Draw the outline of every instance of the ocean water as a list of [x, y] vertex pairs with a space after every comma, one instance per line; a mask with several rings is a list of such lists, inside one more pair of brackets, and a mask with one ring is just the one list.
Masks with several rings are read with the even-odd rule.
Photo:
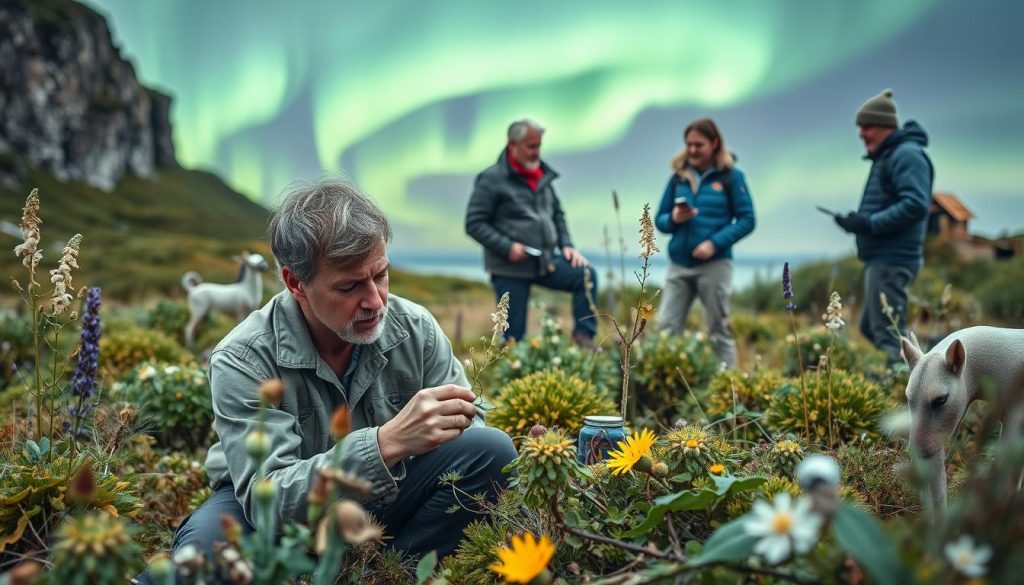
[[[478, 251], [428, 251], [390, 250], [389, 255], [392, 265], [397, 268], [418, 274], [451, 276], [484, 282], [489, 278], [483, 267], [482, 254]], [[778, 280], [781, 291], [781, 275], [784, 262], [790, 262], [792, 268], [807, 262], [825, 259], [819, 255], [803, 253], [788, 255], [759, 256], [739, 255], [733, 261], [733, 290], [742, 290], [758, 280]], [[620, 259], [616, 256], [609, 262], [606, 253], [583, 252], [599, 272], [599, 277], [606, 281], [609, 268], [617, 281], [621, 272]], [[667, 257], [662, 253], [651, 259], [649, 283], [659, 287], [663, 281], [668, 263]], [[638, 283], [633, 271], [639, 271], [641, 264], [640, 259], [631, 254], [625, 257], [625, 273], [628, 284]]]

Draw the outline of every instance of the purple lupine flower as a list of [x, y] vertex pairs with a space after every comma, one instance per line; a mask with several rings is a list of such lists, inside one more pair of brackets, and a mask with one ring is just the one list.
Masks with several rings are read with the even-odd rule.
[[793, 296], [792, 280], [788, 261], [784, 263], [782, 280], [783, 284], [783, 297], [788, 301], [784, 308], [790, 312], [795, 311], [797, 307], [791, 300]]
[[87, 292], [82, 320], [81, 335], [81, 347], [79, 352], [77, 366], [72, 376], [70, 389], [73, 396], [77, 397], [77, 403], [68, 407], [67, 412], [71, 420], [63, 426], [76, 437], [84, 436], [83, 421], [94, 405], [88, 402], [92, 398], [95, 387], [98, 367], [99, 345], [101, 331], [100, 310], [100, 288], [92, 287]]

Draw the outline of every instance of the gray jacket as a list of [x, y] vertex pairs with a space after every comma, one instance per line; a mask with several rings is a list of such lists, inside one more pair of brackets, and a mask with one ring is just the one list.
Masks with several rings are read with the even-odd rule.
[[[486, 271], [497, 275], [524, 278], [532, 278], [544, 273], [555, 248], [572, 245], [561, 206], [551, 183], [559, 175], [545, 163], [540, 162], [544, 172], [534, 192], [525, 181], [508, 163], [506, 148], [496, 162], [478, 175], [467, 208], [465, 223], [465, 232], [484, 247], [484, 263]], [[537, 260], [531, 259], [518, 263], [509, 262], [508, 254], [513, 242], [519, 242], [542, 251], [544, 256]]]
[[[313, 345], [300, 307], [288, 291], [283, 291], [242, 322], [216, 346], [210, 360], [210, 375], [216, 430], [220, 439], [209, 451], [205, 467], [214, 487], [230, 481], [251, 525], [254, 514], [252, 490], [257, 478], [257, 465], [246, 455], [245, 438], [257, 428], [260, 415], [259, 385], [267, 379], [281, 378], [286, 389], [281, 405], [267, 410], [264, 424], [272, 445], [264, 470], [277, 487], [279, 520], [305, 521], [307, 494], [316, 470], [341, 459], [342, 467], [372, 483], [370, 496], [351, 493], [343, 495], [370, 505], [392, 501], [406, 470], [402, 461], [389, 471], [381, 457], [377, 439], [378, 426], [394, 417], [417, 391], [450, 383], [469, 387], [462, 365], [453, 355], [451, 345], [434, 318], [421, 306], [390, 294], [383, 335], [375, 342], [362, 347], [358, 364], [346, 393], [334, 371], [323, 361]], [[351, 408], [353, 430], [337, 450], [330, 434], [330, 420], [335, 408], [346, 403]]]

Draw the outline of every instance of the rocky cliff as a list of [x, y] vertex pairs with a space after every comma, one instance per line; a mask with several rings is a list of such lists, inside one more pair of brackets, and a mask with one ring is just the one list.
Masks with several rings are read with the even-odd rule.
[[131, 65], [114, 45], [105, 19], [89, 8], [69, 0], [0, 0], [0, 179], [9, 184], [22, 182], [28, 167], [41, 167], [62, 181], [77, 180], [109, 192], [127, 172], [142, 178], [152, 178], [159, 167], [177, 167], [169, 117], [171, 97], [141, 86]]

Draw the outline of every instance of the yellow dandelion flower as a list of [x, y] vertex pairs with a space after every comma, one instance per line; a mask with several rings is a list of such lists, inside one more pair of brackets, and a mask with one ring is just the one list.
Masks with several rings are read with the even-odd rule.
[[537, 349], [540, 347], [541, 343], [539, 339], [538, 338], [535, 338], [531, 339], [530, 344], [533, 349]]
[[617, 443], [618, 451], [609, 451], [610, 460], [606, 464], [615, 476], [632, 470], [641, 459], [649, 455], [655, 440], [655, 436], [651, 430], [645, 428], [642, 432], [636, 433]]
[[709, 468], [710, 473], [715, 474], [721, 474], [725, 472], [725, 468], [724, 465], [716, 463]]
[[699, 448], [699, 442], [695, 439], [689, 439], [686, 443], [686, 447], [691, 449], [695, 449]]
[[492, 564], [489, 568], [503, 578], [506, 583], [529, 583], [546, 570], [547, 566], [555, 551], [554, 545], [545, 534], [538, 541], [531, 532], [526, 532], [521, 535], [513, 536], [511, 548], [503, 546], [498, 548], [497, 553], [500, 562]]

